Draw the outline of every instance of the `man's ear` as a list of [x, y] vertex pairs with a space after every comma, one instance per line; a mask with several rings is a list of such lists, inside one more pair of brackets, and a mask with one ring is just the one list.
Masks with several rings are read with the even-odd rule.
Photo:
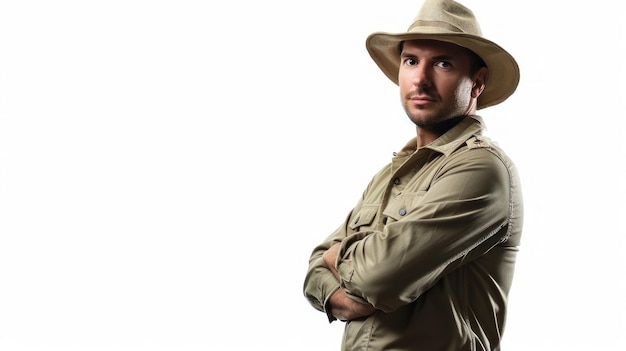
[[474, 83], [472, 89], [472, 95], [471, 93], [472, 98], [478, 98], [484, 89], [487, 82], [488, 76], [488, 69], [485, 67], [481, 67], [476, 73], [474, 76]]

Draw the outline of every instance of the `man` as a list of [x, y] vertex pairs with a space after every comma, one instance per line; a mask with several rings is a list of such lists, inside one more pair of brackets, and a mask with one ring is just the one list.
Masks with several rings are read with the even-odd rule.
[[331, 322], [338, 319], [346, 322], [342, 350], [499, 350], [505, 321], [507, 304], [522, 227], [523, 212], [520, 185], [514, 165], [498, 146], [482, 135], [483, 123], [476, 110], [501, 103], [514, 92], [520, 79], [518, 65], [511, 55], [495, 43], [483, 38], [473, 12], [451, 0], [426, 0], [415, 21], [404, 34], [374, 33], [365, 40], [368, 52], [387, 77], [399, 85], [401, 101], [408, 117], [415, 123], [417, 133], [370, 182], [362, 197], [341, 226], [313, 250], [304, 284], [304, 294], [313, 307], [326, 313]]

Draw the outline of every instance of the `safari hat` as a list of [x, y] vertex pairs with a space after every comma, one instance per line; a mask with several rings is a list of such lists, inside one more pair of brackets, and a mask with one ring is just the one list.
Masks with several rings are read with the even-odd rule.
[[519, 82], [520, 74], [518, 65], [513, 57], [501, 47], [493, 42], [484, 38], [478, 23], [472, 11], [457, 2], [450, 0], [425, 0], [415, 20], [409, 27], [406, 33], [396, 33], [374, 32], [366, 38], [366, 47], [371, 57], [387, 77], [397, 85], [400, 62], [399, 44], [404, 41], [418, 39], [429, 39], [452, 43], [471, 50], [483, 59], [489, 70], [488, 80], [484, 90], [478, 99], [477, 105], [478, 109], [484, 108], [498, 104], [507, 99], [516, 89]]

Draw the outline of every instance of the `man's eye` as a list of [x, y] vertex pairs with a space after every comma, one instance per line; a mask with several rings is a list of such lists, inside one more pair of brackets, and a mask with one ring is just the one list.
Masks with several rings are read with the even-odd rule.
[[437, 66], [443, 68], [447, 68], [451, 67], [451, 64], [449, 62], [445, 61], [441, 61], [437, 63]]
[[406, 59], [405, 60], [405, 64], [409, 66], [412, 66], [417, 64], [417, 60], [416, 60], [412, 58], [408, 58]]

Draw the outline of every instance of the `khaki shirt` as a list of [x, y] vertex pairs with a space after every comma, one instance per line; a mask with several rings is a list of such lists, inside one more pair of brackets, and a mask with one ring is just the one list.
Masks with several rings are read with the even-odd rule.
[[[476, 115], [465, 119], [429, 145], [416, 150], [416, 139], [411, 140], [371, 181], [360, 200], [342, 225], [313, 250], [304, 286], [304, 294], [313, 307], [328, 314], [331, 321], [335, 319], [325, 307], [330, 295], [339, 288], [356, 300], [371, 304], [379, 310], [371, 316], [346, 322], [342, 350], [499, 350], [506, 314], [507, 296], [511, 286], [516, 256], [522, 230], [523, 214], [522, 196], [518, 176], [513, 164], [501, 150], [482, 134], [482, 119]], [[339, 283], [328, 270], [322, 266], [322, 253], [336, 242], [342, 242], [336, 265], [341, 279]]]

